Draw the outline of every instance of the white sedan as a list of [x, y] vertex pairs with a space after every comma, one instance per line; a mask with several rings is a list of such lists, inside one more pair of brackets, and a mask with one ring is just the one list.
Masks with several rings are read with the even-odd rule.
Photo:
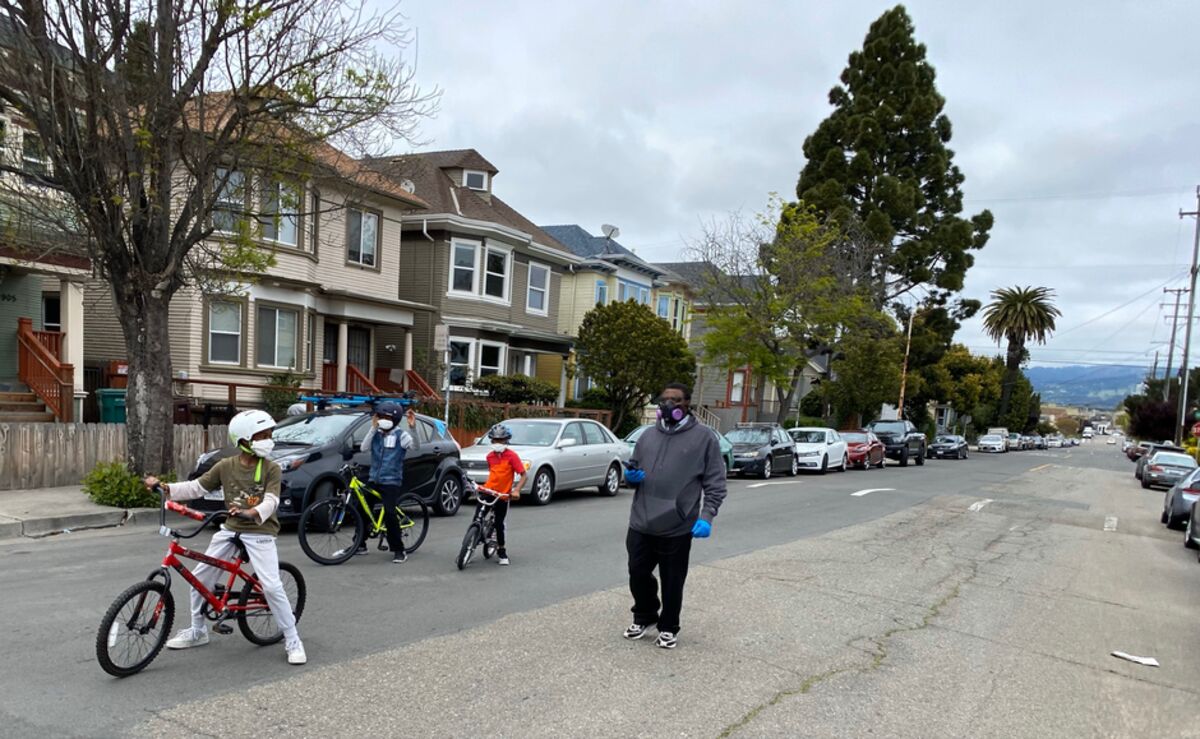
[[1007, 443], [1005, 438], [999, 435], [985, 435], [979, 438], [977, 447], [979, 452], [1002, 453], [1007, 452]]
[[[630, 458], [631, 448], [599, 423], [585, 419], [513, 419], [502, 422], [512, 430], [513, 436], [510, 446], [521, 458], [531, 479], [521, 496], [529, 495], [535, 504], [547, 505], [556, 492], [594, 486], [602, 495], [613, 496], [618, 495], [623, 477], [622, 464]], [[485, 435], [477, 444], [461, 450], [460, 464], [468, 476], [478, 484], [484, 483], [489, 475], [486, 457], [490, 449], [490, 442]]]
[[846, 442], [837, 431], [828, 428], [806, 427], [796, 427], [787, 430], [795, 443], [798, 465], [802, 469], [814, 469], [823, 475], [830, 467], [846, 472], [849, 462]]

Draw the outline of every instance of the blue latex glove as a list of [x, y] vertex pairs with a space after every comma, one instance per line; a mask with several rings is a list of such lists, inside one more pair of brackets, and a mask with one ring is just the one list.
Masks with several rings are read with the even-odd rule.
[[643, 469], [637, 469], [633, 470], [627, 470], [625, 473], [625, 478], [626, 482], [632, 485], [640, 484], [645, 480], [646, 474]]
[[692, 529], [692, 534], [694, 538], [707, 538], [711, 535], [712, 527], [711, 523], [702, 519], [698, 519]]

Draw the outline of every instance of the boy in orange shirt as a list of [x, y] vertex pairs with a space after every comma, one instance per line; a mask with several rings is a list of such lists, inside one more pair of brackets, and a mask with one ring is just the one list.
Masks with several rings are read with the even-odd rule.
[[[518, 500], [525, 481], [525, 468], [519, 456], [507, 446], [512, 438], [512, 430], [504, 424], [498, 424], [488, 431], [492, 449], [486, 458], [489, 468], [489, 475], [484, 487], [499, 493], [509, 493], [512, 501]], [[494, 505], [494, 512], [498, 550], [498, 564], [506, 566], [510, 564], [506, 549], [506, 518], [509, 506], [509, 499], [499, 499]]]

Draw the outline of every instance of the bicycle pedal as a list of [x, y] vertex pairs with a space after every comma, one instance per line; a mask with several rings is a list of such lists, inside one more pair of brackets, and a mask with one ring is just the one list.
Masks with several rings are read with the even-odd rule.
[[213, 627], [213, 630], [219, 634], [228, 635], [233, 633], [233, 628], [230, 624], [221, 623], [223, 624], [218, 624]]
[[386, 541], [380, 538], [378, 545], [378, 551], [384, 552], [389, 551], [389, 547]]

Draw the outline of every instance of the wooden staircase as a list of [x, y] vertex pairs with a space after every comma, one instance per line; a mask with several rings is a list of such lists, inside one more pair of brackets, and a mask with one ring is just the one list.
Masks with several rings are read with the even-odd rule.
[[55, 416], [35, 394], [27, 390], [14, 389], [6, 391], [0, 391], [0, 423], [52, 422]]

